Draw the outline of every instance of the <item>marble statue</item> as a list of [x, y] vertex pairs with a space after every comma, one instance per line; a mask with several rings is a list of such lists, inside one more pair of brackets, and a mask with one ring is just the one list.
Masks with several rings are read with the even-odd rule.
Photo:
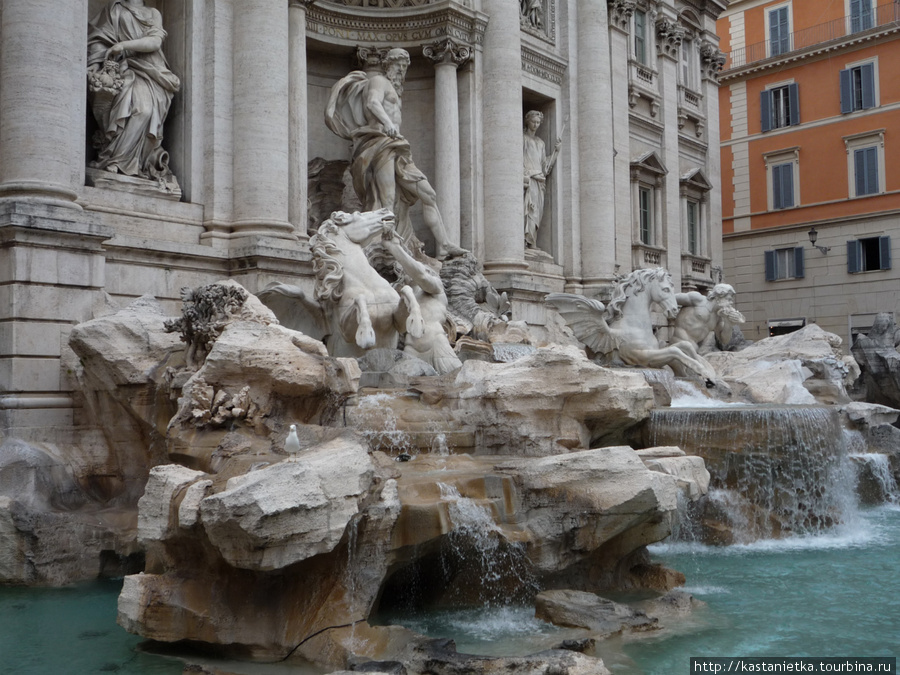
[[372, 212], [358, 213], [334, 212], [320, 227], [310, 241], [316, 280], [313, 298], [308, 298], [301, 288], [287, 284], [272, 284], [257, 295], [276, 315], [282, 324], [317, 339], [325, 339], [330, 356], [360, 356], [372, 348], [396, 348], [401, 332], [406, 333], [408, 339], [417, 340], [425, 336], [425, 324], [416, 294], [408, 284], [398, 291], [370, 264], [365, 249], [395, 227], [394, 216], [387, 208]]
[[541, 111], [531, 110], [525, 116], [524, 139], [524, 196], [525, 218], [525, 240], [527, 248], [537, 248], [537, 233], [543, 216], [546, 181], [556, 161], [561, 143], [561, 139], [557, 140], [555, 147], [550, 155], [545, 155], [545, 142], [535, 134], [543, 119]]
[[700, 353], [705, 354], [716, 350], [717, 346], [723, 351], [732, 340], [734, 328], [745, 322], [745, 318], [734, 306], [735, 290], [728, 284], [721, 283], [714, 286], [705, 297], [701, 293], [694, 291], [676, 295], [676, 301], [681, 308], [674, 322], [673, 337], [680, 341], [689, 341], [697, 345]]
[[466, 252], [464, 255], [444, 261], [441, 267], [440, 274], [448, 298], [450, 309], [457, 323], [466, 326], [474, 338], [483, 341], [489, 341], [493, 327], [509, 320], [511, 313], [511, 305], [506, 292], [499, 293], [487, 280], [482, 273], [479, 262], [471, 252]]
[[634, 270], [619, 282], [608, 305], [579, 295], [564, 293], [550, 293], [544, 303], [557, 309], [577, 338], [594, 352], [603, 356], [612, 363], [619, 361], [627, 365], [655, 368], [670, 365], [677, 375], [696, 374], [706, 381], [707, 386], [713, 386], [716, 378], [715, 370], [698, 352], [692, 341], [680, 340], [662, 348], [653, 332], [651, 305], [655, 303], [661, 307], [665, 316], [673, 320], [679, 311], [671, 275], [663, 268]]
[[404, 240], [409, 241], [413, 233], [408, 214], [410, 207], [418, 201], [422, 201], [424, 222], [434, 237], [436, 244], [436, 258], [463, 254], [463, 250], [449, 240], [437, 203], [435, 192], [424, 173], [413, 163], [409, 142], [400, 133], [403, 84], [410, 61], [409, 53], [399, 48], [390, 50], [384, 58], [385, 73], [354, 71], [339, 81], [332, 89], [325, 115], [325, 123], [335, 134], [352, 142], [351, 172], [354, 188], [368, 212], [388, 207], [397, 215], [397, 228]]
[[179, 90], [181, 80], [169, 69], [161, 47], [166, 35], [159, 10], [144, 5], [144, 0], [113, 0], [89, 22], [87, 73], [89, 98], [94, 117], [99, 127], [94, 139], [97, 157], [89, 166], [113, 173], [159, 181], [162, 188], [170, 190], [177, 188], [177, 183], [168, 165], [168, 154], [162, 147], [163, 127], [174, 94]]
[[406, 337], [403, 351], [428, 363], [441, 375], [461, 368], [462, 363], [450, 343], [448, 332], [455, 333], [455, 323], [451, 320], [448, 308], [448, 299], [440, 276], [429, 266], [415, 258], [406, 247], [397, 233], [386, 229], [382, 242], [383, 246], [399, 265], [403, 273], [405, 279], [414, 290], [421, 312], [424, 323], [424, 334], [418, 337], [408, 333]]
[[543, 30], [543, 0], [520, 0], [520, 16], [523, 24], [537, 30]]

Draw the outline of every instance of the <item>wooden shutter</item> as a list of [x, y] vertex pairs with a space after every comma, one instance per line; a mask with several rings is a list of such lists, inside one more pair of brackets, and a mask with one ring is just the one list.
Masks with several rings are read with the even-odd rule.
[[765, 274], [765, 281], [772, 281], [776, 280], [776, 261], [775, 263], [776, 252], [773, 250], [764, 252]]
[[874, 63], [868, 63], [859, 66], [861, 72], [862, 96], [863, 109], [867, 109], [875, 107], [875, 90], [874, 67]]
[[841, 106], [841, 113], [844, 114], [852, 112], [853, 108], [852, 81], [850, 69], [840, 70], [840, 84]]
[[880, 236], [879, 241], [880, 269], [883, 270], [887, 270], [891, 269], [891, 261], [890, 238], [889, 236]]
[[858, 240], [849, 240], [847, 243], [847, 255], [848, 273], [856, 273], [861, 271], [861, 242]]
[[789, 124], [792, 126], [796, 126], [800, 123], [799, 102], [799, 91], [797, 83], [791, 83], [788, 87], [790, 114]]
[[771, 130], [772, 126], [772, 92], [769, 90], [762, 90], [760, 98], [761, 120], [761, 131], [764, 132]]
[[796, 247], [793, 249], [794, 257], [794, 274], [795, 278], [804, 278], [804, 249], [801, 247]]

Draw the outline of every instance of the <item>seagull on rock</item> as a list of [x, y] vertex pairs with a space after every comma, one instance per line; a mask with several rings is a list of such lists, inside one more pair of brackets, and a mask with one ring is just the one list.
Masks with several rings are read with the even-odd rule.
[[284, 445], [284, 450], [289, 454], [295, 454], [300, 451], [301, 446], [296, 429], [296, 425], [291, 423], [289, 432]]

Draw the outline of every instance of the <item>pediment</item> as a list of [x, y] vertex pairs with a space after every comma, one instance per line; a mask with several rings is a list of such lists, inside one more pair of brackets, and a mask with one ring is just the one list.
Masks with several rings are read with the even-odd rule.
[[680, 180], [681, 186], [703, 192], [707, 192], [711, 190], [713, 186], [700, 168], [695, 168], [683, 175]]
[[631, 166], [632, 170], [637, 169], [661, 176], [667, 174], [668, 171], [656, 151], [649, 151], [631, 162]]

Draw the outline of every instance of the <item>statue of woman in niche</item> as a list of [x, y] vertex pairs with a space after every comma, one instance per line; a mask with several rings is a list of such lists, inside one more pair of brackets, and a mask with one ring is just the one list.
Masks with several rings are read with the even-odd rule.
[[93, 113], [99, 128], [93, 139], [98, 156], [89, 166], [110, 172], [156, 180], [167, 191], [177, 190], [177, 181], [168, 166], [168, 154], [162, 147], [163, 127], [173, 95], [180, 88], [180, 80], [169, 68], [161, 47], [166, 35], [159, 10], [145, 6], [144, 0], [113, 0], [89, 22], [88, 43], [88, 92]]
[[561, 143], [561, 138], [557, 140], [554, 150], [549, 156], [545, 155], [545, 145], [542, 139], [537, 136], [536, 132], [543, 120], [543, 115], [540, 111], [532, 110], [525, 114], [524, 143], [524, 196], [525, 218], [525, 240], [527, 248], [537, 248], [537, 233], [543, 216], [546, 181], [556, 161]]

